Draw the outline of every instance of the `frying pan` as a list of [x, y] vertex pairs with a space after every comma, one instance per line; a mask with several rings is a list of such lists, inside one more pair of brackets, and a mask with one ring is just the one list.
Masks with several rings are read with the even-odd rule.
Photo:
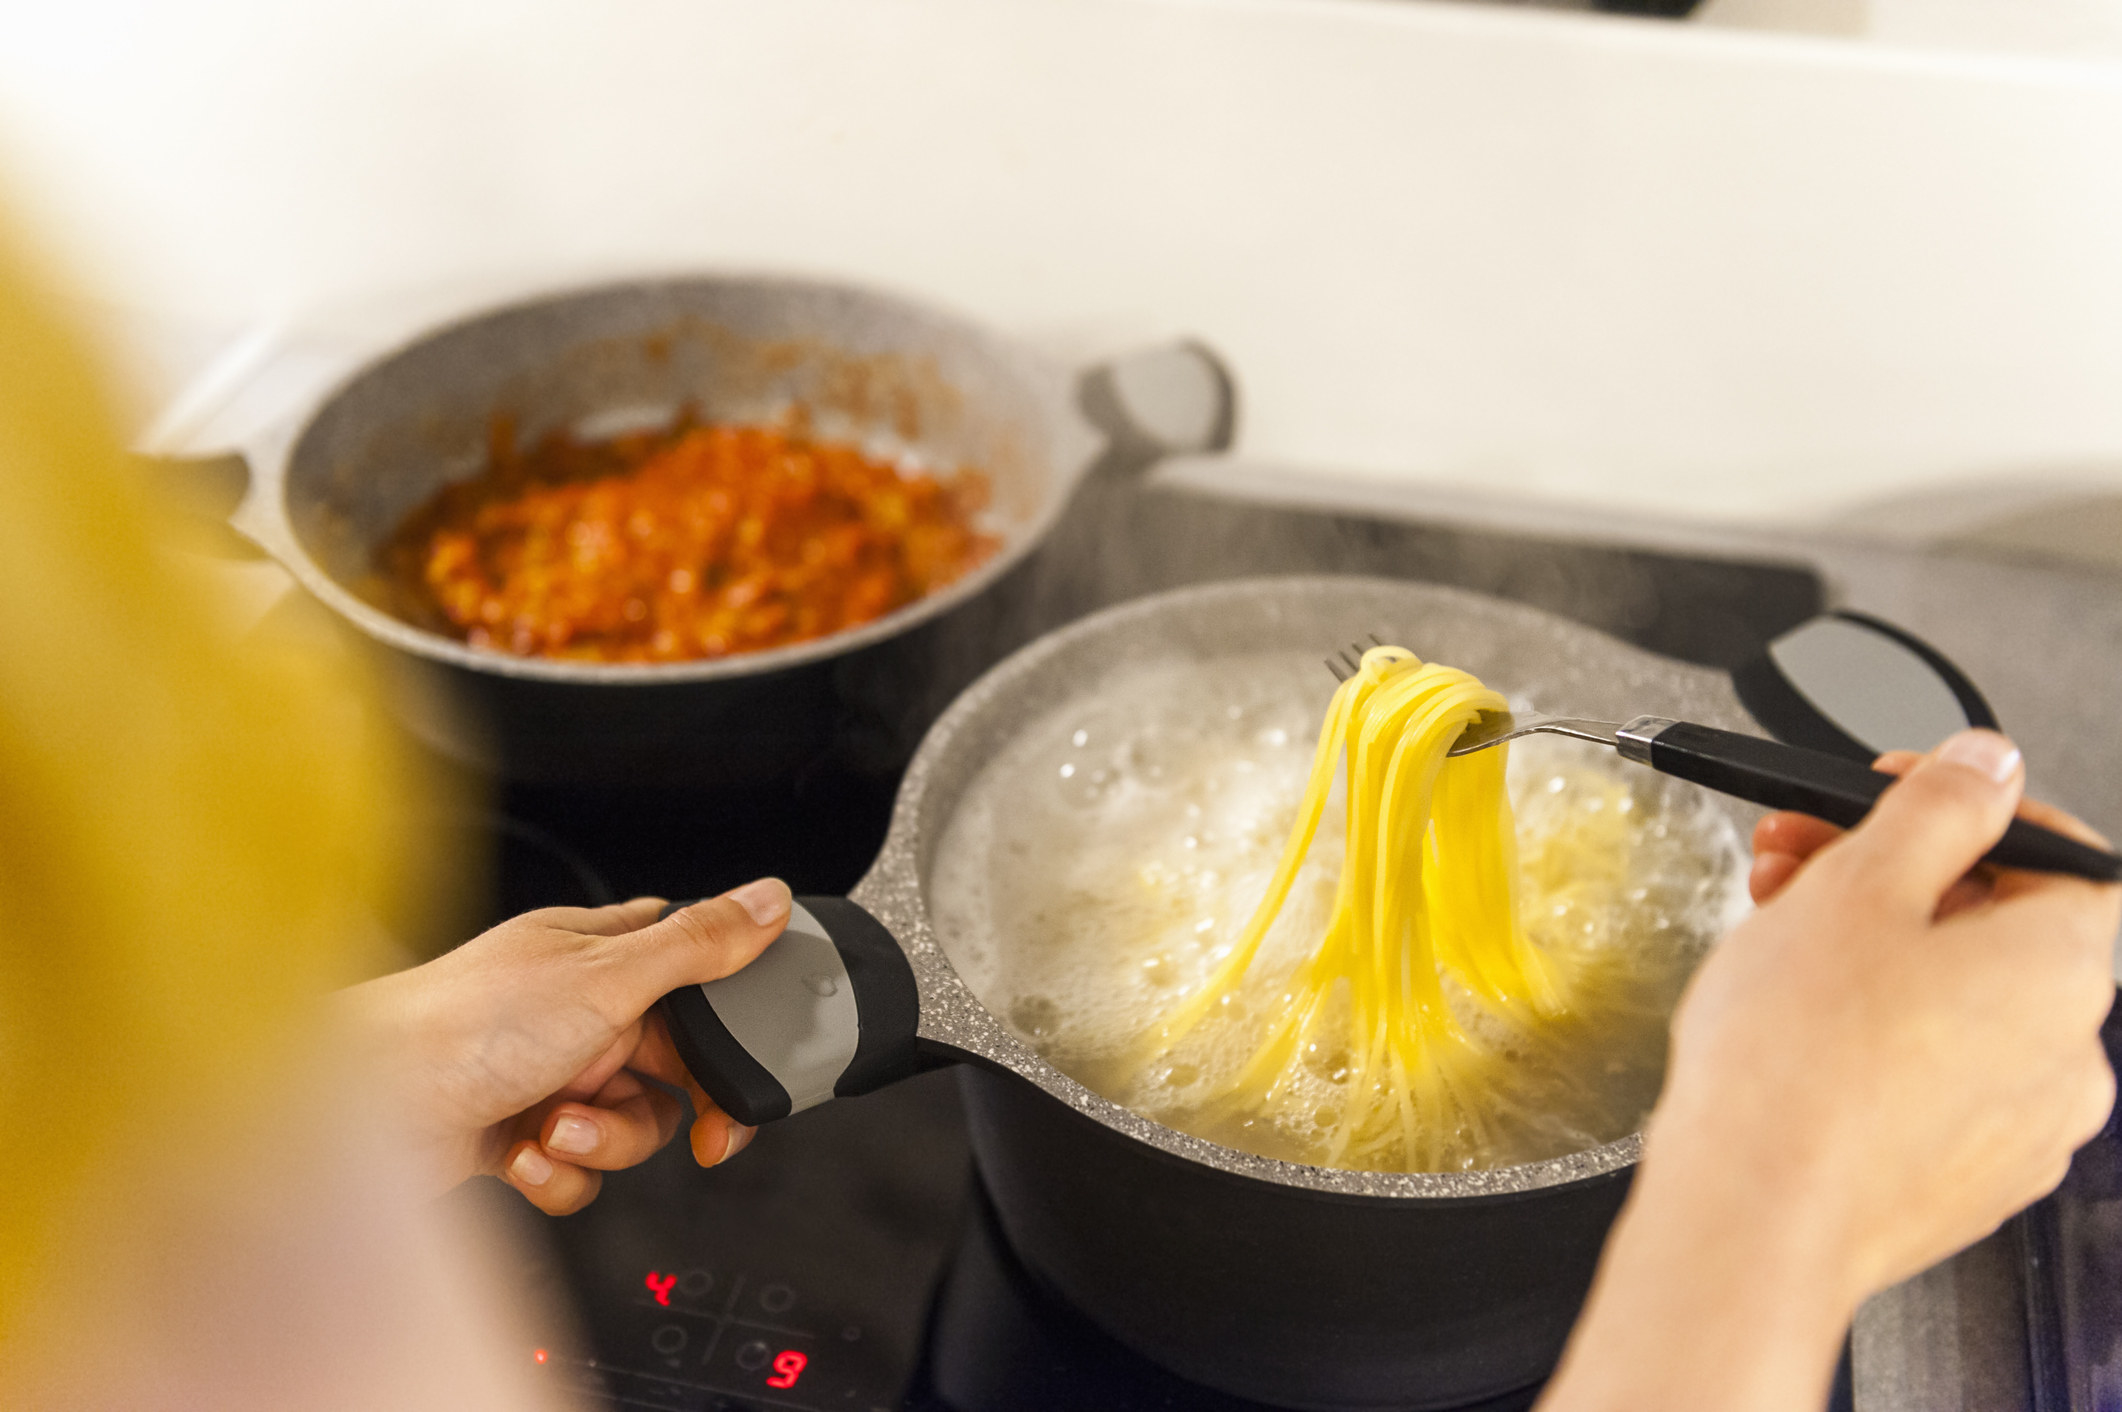
[[[1201, 1384], [1271, 1404], [1323, 1408], [1453, 1408], [1534, 1384], [1552, 1369], [1641, 1146], [1637, 1135], [1543, 1162], [1462, 1173], [1389, 1173], [1334, 1170], [1256, 1156], [1175, 1131], [1110, 1102], [1055, 1069], [1012, 1034], [963, 981], [931, 919], [928, 888], [953, 811], [984, 765], [1033, 722], [1128, 666], [1280, 649], [1311, 652], [1371, 630], [1468, 671], [1537, 707], [1549, 702], [1625, 716], [1647, 710], [1739, 730], [1751, 727], [1726, 674], [1654, 656], [1565, 619], [1470, 593], [1399, 581], [1349, 577], [1240, 580], [1181, 590], [1112, 608], [1037, 640], [976, 681], [929, 730], [902, 784], [883, 851], [849, 898], [800, 898], [787, 932], [735, 977], [673, 993], [665, 1003], [675, 1041], [706, 1090], [743, 1121], [766, 1121], [945, 1063], [963, 1063], [973, 1148], [1005, 1234], [1030, 1270], [1121, 1342]], [[1719, 797], [1713, 804], [1743, 828], [1759, 811]]]
[[[1166, 433], [1191, 446], [1227, 442], [1233, 417], [1230, 383], [1209, 353], [1190, 344], [1087, 369], [1068, 369], [975, 324], [894, 296], [831, 283], [765, 276], [723, 275], [639, 281], [555, 294], [478, 315], [428, 334], [360, 369], [307, 412], [242, 448], [245, 485], [230, 522], [340, 617], [383, 649], [400, 715], [424, 741], [449, 756], [520, 779], [597, 784], [728, 784], [773, 779], [815, 759], [852, 714], [903, 715], [902, 700], [858, 700], [865, 683], [897, 684], [920, 674], [876, 662], [927, 629], [929, 658], [952, 617], [1012, 576], [1064, 516], [1084, 479], [1115, 458], [1146, 466]], [[801, 404], [819, 435], [849, 439], [938, 468], [977, 467], [989, 477], [999, 552], [956, 582], [868, 625], [774, 650], [675, 664], [605, 664], [520, 657], [482, 650], [396, 618], [381, 605], [374, 550], [409, 513], [444, 484], [479, 472], [494, 419], [507, 417], [524, 443], [558, 427], [594, 432], [664, 418], [689, 403], [709, 418], [759, 422]], [[1177, 427], [1129, 420], [1131, 388], [1170, 410], [1175, 379], [1181, 406]], [[201, 474], [226, 476], [226, 457]]]

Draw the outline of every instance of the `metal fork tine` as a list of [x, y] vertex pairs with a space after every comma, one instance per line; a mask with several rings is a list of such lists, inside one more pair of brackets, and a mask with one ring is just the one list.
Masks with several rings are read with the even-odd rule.
[[[1368, 650], [1361, 642], [1352, 642], [1344, 649], [1337, 649], [1334, 655], [1323, 661], [1338, 682], [1344, 682], [1360, 672], [1363, 654]], [[1375, 631], [1365, 635], [1372, 646], [1381, 647], [1386, 645]]]
[[[1344, 649], [1338, 649], [1333, 656], [1325, 659], [1325, 665], [1338, 682], [1344, 682], [1360, 672], [1363, 655], [1367, 649], [1360, 642], [1352, 642]], [[1376, 633], [1365, 634], [1372, 645], [1381, 647], [1385, 645]]]

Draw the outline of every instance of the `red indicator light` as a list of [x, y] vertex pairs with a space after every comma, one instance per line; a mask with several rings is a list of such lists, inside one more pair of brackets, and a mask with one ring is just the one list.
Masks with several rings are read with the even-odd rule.
[[670, 1295], [677, 1281], [676, 1274], [660, 1274], [652, 1269], [646, 1276], [645, 1284], [658, 1304], [667, 1308], [670, 1304]]
[[539, 1348], [534, 1350], [532, 1357], [535, 1363], [542, 1365], [548, 1362], [548, 1350], [544, 1348]]
[[773, 1361], [774, 1374], [765, 1380], [767, 1387], [778, 1389], [792, 1389], [808, 1363], [807, 1355], [797, 1350], [785, 1350], [776, 1355]]

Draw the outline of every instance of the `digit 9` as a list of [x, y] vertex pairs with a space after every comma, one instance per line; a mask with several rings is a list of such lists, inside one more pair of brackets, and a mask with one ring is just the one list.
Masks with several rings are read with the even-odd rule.
[[783, 1390], [794, 1388], [808, 1361], [807, 1355], [800, 1351], [791, 1349], [777, 1353], [772, 1362], [773, 1374], [765, 1379], [766, 1387]]

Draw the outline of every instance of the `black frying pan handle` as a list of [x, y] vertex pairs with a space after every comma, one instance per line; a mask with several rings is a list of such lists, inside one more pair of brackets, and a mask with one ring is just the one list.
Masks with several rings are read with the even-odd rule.
[[[680, 988], [660, 1002], [674, 1046], [702, 1089], [731, 1117], [752, 1127], [831, 1099], [863, 1094], [917, 1072], [918, 991], [911, 964], [881, 922], [846, 897], [795, 897], [786, 929], [751, 965], [722, 980]], [[658, 917], [666, 917], [690, 903], [671, 903]]]
[[[1857, 824], [1896, 777], [1836, 755], [1692, 723], [1645, 719], [1622, 728], [1621, 753], [1663, 773], [1772, 808], [1802, 812], [1846, 828]], [[2015, 819], [1983, 860], [1998, 866], [2065, 874], [2102, 882], [2122, 881], [2122, 858], [2022, 819]]]

